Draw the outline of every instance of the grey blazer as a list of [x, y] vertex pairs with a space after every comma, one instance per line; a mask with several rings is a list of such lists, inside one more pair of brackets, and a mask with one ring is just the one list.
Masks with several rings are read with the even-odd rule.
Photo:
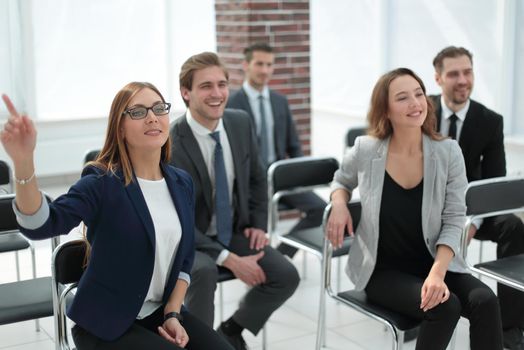
[[[441, 244], [447, 245], [456, 253], [449, 266], [450, 271], [463, 273], [468, 271], [459, 251], [461, 233], [464, 226], [466, 209], [465, 202], [465, 192], [467, 181], [463, 157], [459, 146], [455, 141], [448, 139], [434, 141], [424, 134], [423, 139], [424, 171], [422, 213], [422, 229], [425, 242], [431, 255], [435, 258], [437, 246]], [[335, 174], [332, 189], [344, 188], [351, 193], [358, 185], [362, 207], [362, 214], [349, 255], [346, 271], [358, 291], [365, 288], [373, 272], [376, 263], [379, 234], [379, 215], [388, 148], [390, 139], [380, 140], [370, 136], [358, 137], [354, 146], [346, 154], [340, 169]]]

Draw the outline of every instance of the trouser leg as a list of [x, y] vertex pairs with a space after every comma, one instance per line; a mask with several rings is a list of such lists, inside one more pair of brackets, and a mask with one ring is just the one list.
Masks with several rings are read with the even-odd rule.
[[456, 296], [452, 293], [447, 301], [425, 312], [420, 308], [421, 298], [421, 289], [425, 279], [406, 273], [393, 270], [383, 270], [374, 272], [366, 288], [367, 295], [370, 300], [386, 308], [422, 321], [416, 346], [416, 350], [445, 350], [452, 336], [461, 311], [460, 302]]
[[214, 316], [214, 299], [218, 276], [218, 272], [216, 262], [206, 254], [196, 250], [194, 262], [191, 272], [191, 282], [187, 291], [185, 299], [185, 304], [191, 314], [199, 319], [210, 328], [213, 328]]
[[[233, 318], [239, 325], [249, 330], [256, 335], [266, 322], [274, 311], [280, 307], [294, 292], [298, 286], [300, 280], [296, 268], [279, 252], [267, 245], [264, 249], [264, 255], [258, 262], [266, 276], [266, 283], [252, 287], [243, 298], [240, 303], [238, 310], [234, 313]], [[230, 250], [241, 256], [256, 254], [258, 252], [249, 248], [249, 240], [242, 235], [234, 235], [230, 245]]]

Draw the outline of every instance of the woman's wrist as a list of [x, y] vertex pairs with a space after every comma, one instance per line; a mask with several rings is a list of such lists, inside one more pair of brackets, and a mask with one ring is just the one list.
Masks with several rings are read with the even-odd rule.
[[164, 314], [164, 322], [166, 322], [168, 320], [173, 318], [177, 320], [181, 323], [183, 321], [183, 317], [181, 313], [180, 312], [172, 311]]

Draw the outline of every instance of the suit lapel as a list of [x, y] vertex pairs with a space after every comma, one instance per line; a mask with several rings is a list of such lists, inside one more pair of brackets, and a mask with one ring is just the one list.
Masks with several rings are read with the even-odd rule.
[[[186, 251], [185, 246], [186, 242], [184, 238], [188, 236], [183, 233], [192, 232], [191, 226], [193, 223], [191, 219], [193, 216], [187, 209], [193, 207], [186, 201], [191, 200], [190, 194], [184, 192], [186, 189], [175, 174], [172, 176], [170, 172], [166, 168], [166, 164], [161, 164], [161, 165], [168, 189], [173, 200], [179, 218], [182, 231], [181, 240], [179, 244], [178, 251]], [[163, 300], [165, 303], [170, 296], [165, 292], [173, 289], [178, 277], [171, 273], [170, 273], [166, 282], [164, 292]], [[183, 254], [176, 254], [173, 266], [180, 266]]]
[[249, 100], [244, 88], [241, 88], [240, 91], [241, 101], [243, 106], [242, 110], [243, 109], [248, 112], [248, 113], [251, 118], [253, 123], [255, 123], [253, 109], [252, 111], [251, 105], [249, 102]]
[[133, 173], [133, 181], [127, 186], [125, 188], [138, 216], [142, 222], [152, 245], [152, 247], [155, 247], [155, 236], [154, 225], [151, 217], [146, 203], [136, 178]]
[[195, 167], [199, 177], [206, 204], [211, 209], [213, 208], [212, 201], [212, 187], [207, 168], [198, 144], [187, 122], [185, 114], [179, 125], [179, 133], [181, 146], [184, 148], [188, 157]]
[[422, 209], [421, 213], [422, 217], [422, 229], [424, 233], [428, 233], [428, 221], [431, 214], [431, 204], [433, 201], [433, 192], [436, 174], [436, 160], [434, 154], [433, 146], [431, 141], [429, 137], [423, 134], [423, 145], [424, 167], [423, 194]]
[[[382, 193], [384, 180], [386, 164], [388, 147], [389, 147], [390, 138], [382, 141], [377, 149], [376, 157], [372, 159], [371, 166], [371, 182], [370, 186], [371, 190], [370, 193], [372, 197], [372, 210], [369, 212], [379, 213], [381, 204]], [[379, 233], [379, 215], [374, 215], [373, 219], [373, 231]]]
[[442, 113], [441, 98], [440, 100], [441, 95], [438, 95], [434, 97], [435, 111], [437, 122], [437, 131], [440, 132], [441, 126]]
[[462, 127], [459, 140], [459, 144], [463, 150], [467, 149], [468, 145], [476, 144], [474, 137], [477, 136], [478, 138], [478, 133], [475, 132], [475, 130], [479, 130], [476, 125], [476, 120], [475, 115], [479, 112], [475, 109], [477, 107], [471, 99], [470, 101], [470, 105], [466, 114]]
[[273, 130], [275, 150], [277, 159], [279, 159], [279, 155], [284, 155], [286, 150], [279, 150], [280, 142], [279, 144], [278, 140], [286, 140], [285, 136], [281, 135], [282, 132], [287, 131], [285, 125], [281, 125], [285, 122], [285, 118], [278, 117], [278, 110], [276, 105], [273, 91], [270, 90], [270, 103], [272, 111], [273, 119]]
[[236, 137], [234, 130], [234, 126], [230, 124], [233, 122], [224, 114], [223, 118], [223, 122], [224, 128], [226, 132], [230, 146], [233, 159], [235, 175], [235, 181], [238, 181], [244, 177], [240, 174], [241, 170], [240, 166], [242, 163], [241, 154], [240, 150], [250, 146], [247, 144], [242, 144], [240, 137]]

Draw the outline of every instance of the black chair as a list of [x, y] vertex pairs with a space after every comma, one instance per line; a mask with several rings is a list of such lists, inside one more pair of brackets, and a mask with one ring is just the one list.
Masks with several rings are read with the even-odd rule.
[[73, 292], [77, 285], [84, 271], [87, 245], [85, 240], [80, 239], [62, 243], [54, 250], [52, 260], [52, 287], [55, 333], [55, 344], [57, 350], [67, 350], [72, 349], [69, 343], [68, 330], [69, 331], [66, 313], [66, 307], [71, 301], [73, 297]]
[[92, 161], [96, 160], [100, 152], [100, 150], [98, 149], [93, 149], [95, 150], [91, 150], [87, 151], [85, 155], [84, 154], [84, 159], [83, 163], [84, 165], [89, 162]]
[[0, 161], [0, 194], [4, 194], [13, 193], [13, 184], [11, 175], [11, 171], [9, 166], [5, 161], [1, 160]]
[[[392, 350], [401, 350], [404, 342], [404, 332], [420, 325], [420, 321], [397, 313], [370, 302], [367, 298], [365, 291], [361, 291], [351, 290], [339, 292], [334, 292], [331, 286], [331, 258], [333, 254], [333, 248], [329, 240], [324, 237], [323, 248], [324, 259], [323, 261], [321, 285], [322, 285], [322, 290], [326, 292], [321, 294], [320, 309], [325, 302], [326, 294], [335, 300], [383, 324], [387, 329], [391, 331], [393, 340], [392, 345]], [[325, 323], [325, 312], [319, 312], [319, 318], [317, 326], [317, 330], [316, 349], [318, 350], [325, 346], [325, 327], [321, 326]], [[360, 220], [361, 214], [361, 203], [356, 201], [348, 203], [348, 208], [352, 216], [353, 222], [353, 228], [355, 232]], [[326, 208], [324, 215], [324, 228], [331, 209], [331, 203]], [[448, 348], [453, 350], [455, 346], [455, 337], [454, 335]]]
[[353, 147], [355, 142], [356, 138], [360, 136], [366, 135], [367, 129], [367, 127], [355, 127], [348, 129], [348, 130], [345, 137], [345, 145], [348, 149], [348, 147]]
[[[273, 241], [276, 239], [288, 245], [312, 254], [322, 262], [325, 257], [322, 250], [323, 240], [323, 230], [321, 226], [289, 232], [282, 231], [277, 229], [279, 215], [278, 214], [279, 202], [282, 197], [287, 195], [305, 192], [328, 187], [331, 183], [335, 172], [339, 166], [338, 161], [330, 157], [300, 157], [289, 159], [281, 160], [274, 163], [268, 168], [268, 233]], [[344, 240], [343, 247], [335, 251], [332, 255], [334, 257], [339, 257], [347, 254], [349, 250], [350, 240]], [[321, 297], [320, 313], [325, 313], [325, 306]], [[323, 295], [323, 289], [319, 292]]]
[[[36, 278], [36, 267], [34, 247], [20, 234], [12, 206], [12, 202], [15, 196], [13, 193], [8, 195], [0, 195], [0, 240], [2, 249], [1, 252], [29, 248], [31, 248], [33, 274], [33, 278], [25, 280], [19, 279], [15, 282], [0, 284], [0, 325], [14, 323], [34, 319], [36, 323], [36, 331], [40, 330], [38, 319], [44, 317], [52, 316], [53, 312], [51, 286], [51, 277], [46, 277]], [[57, 239], [51, 240], [53, 249], [57, 244]], [[50, 198], [46, 196], [46, 200], [50, 201]]]
[[462, 237], [462, 252], [464, 259], [472, 271], [484, 276], [491, 278], [503, 284], [524, 292], [524, 254], [504, 258], [487, 262], [481, 262], [474, 265], [470, 263], [467, 258], [467, 234], [472, 223], [475, 219], [482, 218], [487, 218], [500, 215], [519, 213], [524, 212], [524, 177], [501, 177], [483, 180], [470, 182], [466, 191], [467, 220]]

